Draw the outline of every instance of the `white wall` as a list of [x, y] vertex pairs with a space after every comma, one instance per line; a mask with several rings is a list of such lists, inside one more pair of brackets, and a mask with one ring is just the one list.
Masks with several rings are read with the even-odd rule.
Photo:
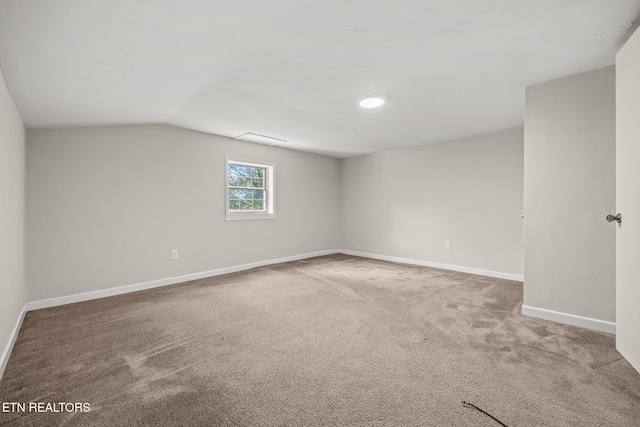
[[6, 88], [3, 76], [0, 71], [0, 378], [11, 349], [14, 331], [20, 319], [25, 302], [25, 128], [21, 118]]
[[[342, 160], [342, 248], [348, 250], [472, 268], [522, 276], [523, 268], [522, 212], [523, 194], [523, 129], [519, 128], [449, 142], [384, 152]], [[451, 250], [444, 250], [444, 241], [451, 241]]]
[[640, 289], [639, 283], [640, 273], [640, 202], [640, 76], [640, 32], [636, 31], [616, 56], [616, 170], [617, 210], [622, 216], [622, 224], [617, 228], [616, 245], [616, 347], [625, 358], [640, 372]]
[[[45, 130], [29, 130], [27, 134], [27, 262], [29, 282], [28, 299], [34, 301], [144, 282], [318, 251], [339, 249], [339, 160], [318, 155], [249, 143], [163, 125], [149, 125]], [[235, 156], [245, 159], [276, 164], [276, 198], [277, 219], [256, 221], [225, 221], [225, 156]], [[170, 249], [179, 249], [180, 260], [170, 261]]]
[[[525, 256], [524, 313], [528, 307], [608, 322], [615, 322], [615, 225], [605, 222], [605, 216], [615, 211], [615, 68], [609, 67], [569, 76], [527, 88], [525, 112]], [[571, 318], [555, 318], [570, 323]]]

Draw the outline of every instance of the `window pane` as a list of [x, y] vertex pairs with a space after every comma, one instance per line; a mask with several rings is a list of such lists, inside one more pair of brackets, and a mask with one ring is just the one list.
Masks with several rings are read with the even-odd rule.
[[255, 210], [264, 210], [264, 201], [262, 200], [254, 200], [253, 205]]
[[232, 186], [240, 186], [240, 181], [238, 177], [236, 176], [231, 176], [231, 174], [230, 173], [229, 180], [229, 185]]
[[256, 188], [263, 188], [263, 179], [259, 179], [255, 178], [253, 180], [253, 187]]
[[251, 187], [252, 182], [250, 178], [246, 177], [241, 177], [238, 179], [238, 183], [237, 186], [242, 187]]
[[229, 167], [228, 172], [229, 173], [229, 177], [235, 177], [239, 176], [238, 169], [239, 166], [234, 164], [229, 164], [228, 167]]
[[253, 194], [252, 190], [238, 189], [229, 189], [229, 198], [231, 199], [246, 200], [250, 200], [253, 198]]
[[263, 178], [264, 174], [264, 169], [262, 168], [253, 168], [252, 173], [252, 177], [255, 178]]
[[264, 191], [262, 190], [253, 190], [253, 199], [257, 199], [261, 200], [264, 199]]
[[253, 210], [252, 204], [253, 205], [251, 200], [247, 200], [249, 201], [240, 201], [240, 210]]
[[251, 168], [252, 167], [248, 166], [235, 165], [239, 176], [247, 177], [251, 177]]
[[240, 204], [239, 200], [230, 200], [229, 203], [229, 209], [232, 210], [237, 210], [240, 208]]

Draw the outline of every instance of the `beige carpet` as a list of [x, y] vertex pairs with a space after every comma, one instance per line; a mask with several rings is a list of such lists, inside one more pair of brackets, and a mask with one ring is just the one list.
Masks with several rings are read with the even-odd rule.
[[498, 422], [462, 401], [470, 402], [508, 426], [640, 426], [640, 377], [614, 349], [614, 336], [521, 316], [522, 283], [340, 255], [335, 255], [271, 266], [183, 284], [28, 313], [0, 386], [0, 402], [88, 402], [89, 413], [0, 413], [0, 425], [130, 426], [233, 425], [262, 426], [501, 426]]

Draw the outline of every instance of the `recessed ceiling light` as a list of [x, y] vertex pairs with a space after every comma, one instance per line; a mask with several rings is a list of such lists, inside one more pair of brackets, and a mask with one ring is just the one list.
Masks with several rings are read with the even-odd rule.
[[368, 98], [361, 101], [360, 104], [363, 108], [375, 108], [379, 107], [384, 104], [384, 100], [380, 98], [374, 98], [376, 97], [372, 98]]

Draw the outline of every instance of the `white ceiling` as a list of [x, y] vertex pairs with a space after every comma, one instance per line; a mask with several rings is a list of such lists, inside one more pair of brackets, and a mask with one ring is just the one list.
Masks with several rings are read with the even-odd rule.
[[[200, 131], [234, 137], [250, 131], [288, 141], [284, 146], [341, 157], [447, 140], [518, 126], [523, 123], [524, 87], [547, 80], [612, 64], [616, 53], [636, 27], [635, 22], [640, 15], [640, 0], [315, 0], [251, 0], [235, 1], [179, 0], [0, 0], [0, 62], [11, 94], [28, 128], [147, 123], [166, 123]], [[358, 106], [360, 99], [377, 94], [386, 100], [384, 107], [368, 110]]]

